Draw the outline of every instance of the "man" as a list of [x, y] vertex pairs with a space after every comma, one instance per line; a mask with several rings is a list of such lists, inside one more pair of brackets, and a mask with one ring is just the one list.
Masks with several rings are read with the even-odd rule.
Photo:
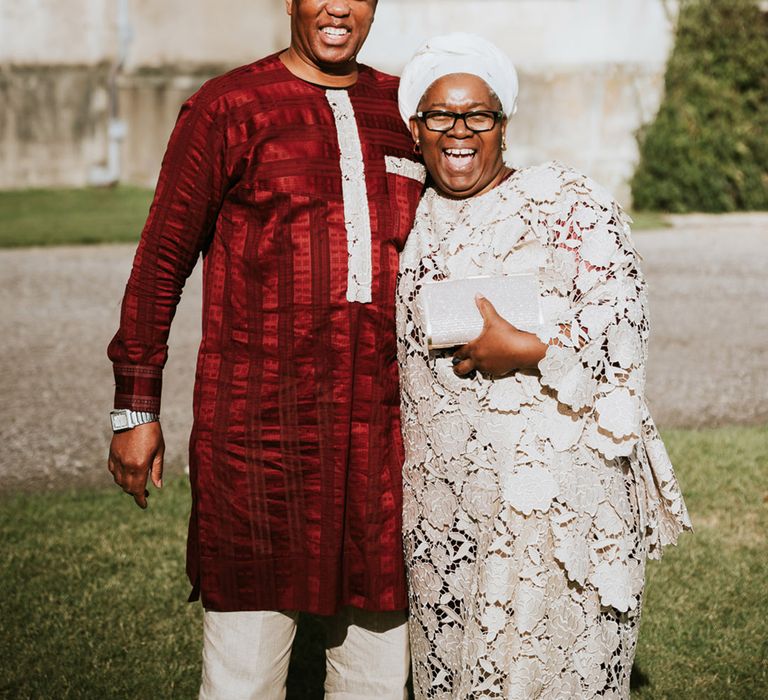
[[109, 467], [116, 481], [144, 509], [147, 505], [146, 479], [161, 487], [164, 445], [158, 415], [169, 328], [183, 285], [201, 252], [204, 258], [203, 333], [197, 368], [190, 459], [192, 496], [187, 562], [193, 600], [200, 596], [205, 607], [202, 698], [282, 698], [298, 610], [329, 617], [326, 689], [328, 698], [402, 698], [408, 670], [405, 616], [406, 600], [400, 534], [402, 454], [394, 329], [394, 293], [398, 259], [422, 189], [423, 167], [413, 160], [410, 140], [400, 121], [396, 98], [397, 80], [356, 62], [374, 17], [377, 0], [285, 0], [291, 20], [291, 48], [208, 82], [184, 104], [165, 156], [157, 188], [124, 297], [120, 327], [108, 350], [117, 382]]

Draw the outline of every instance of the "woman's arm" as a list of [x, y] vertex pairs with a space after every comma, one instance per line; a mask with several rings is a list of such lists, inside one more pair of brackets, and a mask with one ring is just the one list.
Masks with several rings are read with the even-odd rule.
[[551, 260], [540, 272], [540, 281], [548, 307], [545, 313], [547, 321], [533, 337], [514, 328], [493, 312], [483, 314], [485, 321], [483, 332], [455, 354], [457, 374], [463, 375], [475, 369], [498, 376], [515, 369], [537, 367], [542, 385], [554, 394], [561, 406], [561, 412], [587, 419], [588, 425], [584, 435], [585, 443], [609, 458], [629, 454], [640, 435], [648, 328], [645, 284], [631, 237], [627, 217], [604, 190], [587, 178], [571, 174], [563, 190], [568, 192], [567, 212], [543, 213], [538, 226], [549, 233], [546, 244]]

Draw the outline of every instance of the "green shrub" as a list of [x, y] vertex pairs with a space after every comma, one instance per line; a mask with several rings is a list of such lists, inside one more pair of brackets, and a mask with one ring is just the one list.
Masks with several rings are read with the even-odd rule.
[[647, 210], [724, 212], [738, 210], [768, 209], [768, 16], [754, 0], [682, 0], [675, 45], [667, 67], [664, 97], [656, 120], [639, 132], [640, 162], [631, 184], [635, 209]]

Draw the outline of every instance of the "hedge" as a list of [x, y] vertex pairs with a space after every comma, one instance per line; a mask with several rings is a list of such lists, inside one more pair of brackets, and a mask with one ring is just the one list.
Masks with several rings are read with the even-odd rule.
[[664, 97], [656, 119], [639, 132], [640, 162], [631, 183], [634, 207], [640, 210], [659, 210], [675, 212], [702, 211], [717, 212], [768, 209], [768, 14], [753, 0], [682, 0], [674, 48], [667, 67]]

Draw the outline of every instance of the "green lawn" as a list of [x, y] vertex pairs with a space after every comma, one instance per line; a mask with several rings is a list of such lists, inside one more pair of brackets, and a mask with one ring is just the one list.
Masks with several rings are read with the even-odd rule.
[[[0, 192], [0, 248], [9, 247], [124, 242], [138, 241], [153, 196], [150, 190], [127, 186], [120, 186], [115, 188], [95, 189], [55, 189], [11, 191]], [[667, 225], [662, 214], [651, 212], [634, 213], [635, 229], [662, 228]]]
[[[6, 496], [0, 500], [0, 698], [119, 698], [146, 699], [195, 698], [199, 680], [199, 606], [184, 603], [188, 591], [183, 572], [183, 552], [189, 496], [185, 480], [177, 477], [160, 493], [152, 495], [149, 511], [141, 512], [118, 489]], [[668, 551], [661, 563], [651, 562], [639, 650], [635, 669], [633, 698], [644, 700], [754, 699], [768, 697], [768, 644], [764, 626], [768, 615], [768, 427], [719, 429], [711, 431], [666, 431], [665, 436], [687, 497], [697, 533], [685, 536], [679, 548]], [[292, 664], [289, 698], [321, 698], [322, 664], [316, 627], [308, 620], [302, 628]]]
[[660, 563], [651, 563], [636, 666], [640, 680], [647, 676], [648, 685], [640, 687], [634, 698], [645, 700], [724, 698], [756, 700], [768, 697], [768, 541], [768, 426], [761, 428], [732, 428], [707, 431], [667, 431], [664, 435], [682, 483], [696, 532], [685, 536], [680, 547], [668, 551]]
[[91, 189], [49, 189], [0, 192], [0, 247], [12, 247], [42, 245], [84, 244], [110, 242], [129, 242], [138, 240], [151, 202], [152, 192], [146, 189], [127, 186], [120, 186], [115, 188]]
[[671, 227], [670, 223], [662, 212], [639, 211], [629, 212], [633, 220], [632, 229], [637, 230], [661, 229]]

